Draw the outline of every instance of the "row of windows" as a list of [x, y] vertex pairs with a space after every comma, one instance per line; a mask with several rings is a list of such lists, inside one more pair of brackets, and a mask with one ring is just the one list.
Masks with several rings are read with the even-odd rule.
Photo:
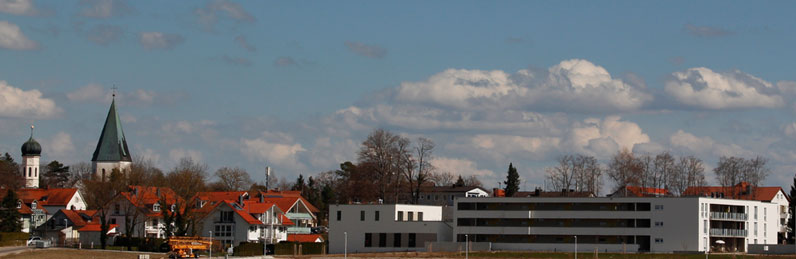
[[[474, 226], [505, 227], [589, 227], [612, 228], [650, 228], [650, 219], [571, 219], [549, 218], [536, 218], [532, 219], [522, 218], [457, 218], [457, 226]], [[658, 223], [662, 226], [661, 222], [656, 222], [656, 227]]]
[[[416, 212], [417, 218], [413, 217], [415, 216], [415, 213], [411, 211], [408, 211], [406, 221], [423, 221], [423, 212]], [[404, 216], [404, 211], [398, 211], [398, 216], [397, 221], [404, 221], [403, 214]]]
[[[402, 244], [406, 243], [405, 247], [416, 247], [416, 233], [392, 233], [391, 247], [403, 247]], [[388, 241], [388, 233], [378, 233], [378, 238], [377, 242], [379, 247], [387, 247]], [[367, 247], [373, 247], [373, 233], [365, 233], [364, 246]], [[406, 242], [404, 242], [403, 236], [407, 236]]]
[[[459, 234], [457, 238], [459, 242], [465, 242], [465, 239], [469, 239], [470, 242], [482, 242], [505, 243], [543, 243], [547, 244], [562, 243], [575, 243], [575, 237], [571, 235], [517, 235], [495, 234], [471, 234], [467, 237], [463, 234]], [[577, 242], [583, 244], [648, 244], [650, 236], [627, 236], [605, 235], [577, 235]]]
[[[406, 220], [404, 218], [404, 211], [397, 211], [397, 221], [419, 221], [423, 221], [423, 212], [419, 212], [407, 211], [406, 214]], [[374, 221], [380, 221], [380, 211], [374, 211], [374, 215], [373, 217]], [[360, 212], [360, 221], [366, 221], [366, 211], [362, 210]], [[338, 210], [336, 213], [336, 220], [341, 222], [342, 218], [342, 211]]]
[[[563, 202], [559, 203], [547, 202], [510, 203], [486, 202], [460, 202], [458, 205], [458, 210], [490, 210], [513, 211], [526, 211], [530, 210], [541, 211], [650, 211], [650, 203], [583, 203]], [[664, 205], [656, 205], [656, 210], [662, 210]]]
[[232, 225], [215, 225], [215, 230], [212, 234], [216, 237], [229, 237], [233, 236], [234, 226]]
[[32, 167], [28, 167], [27, 173], [28, 177], [38, 177], [38, 168], [32, 169]]

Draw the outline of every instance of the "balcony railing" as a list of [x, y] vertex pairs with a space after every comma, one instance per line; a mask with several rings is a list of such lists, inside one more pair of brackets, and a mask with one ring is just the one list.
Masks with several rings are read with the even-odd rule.
[[744, 221], [748, 219], [748, 214], [744, 213], [722, 212], [710, 212], [710, 217], [711, 219], [724, 220], [729, 220]]
[[310, 234], [311, 232], [311, 228], [307, 227], [288, 227], [287, 229], [287, 233], [292, 234]]
[[746, 237], [748, 232], [747, 230], [743, 229], [710, 229], [710, 235], [713, 236], [737, 237]]

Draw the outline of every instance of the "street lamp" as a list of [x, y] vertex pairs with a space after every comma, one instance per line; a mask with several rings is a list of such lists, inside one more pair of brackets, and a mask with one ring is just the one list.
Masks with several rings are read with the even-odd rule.
[[212, 258], [212, 253], [213, 237], [213, 231], [211, 231], [213, 230], [209, 231], [210, 241], [209, 254], [208, 258]]
[[465, 253], [466, 257], [464, 258], [468, 259], [469, 257], [469, 238], [468, 234], [465, 234], [465, 240], [466, 238], [465, 247]]
[[577, 251], [578, 253], [577, 246], [577, 237], [575, 234], [574, 238], [575, 242], [575, 259], [577, 259]]
[[347, 232], [344, 232], [344, 258], [347, 258]]

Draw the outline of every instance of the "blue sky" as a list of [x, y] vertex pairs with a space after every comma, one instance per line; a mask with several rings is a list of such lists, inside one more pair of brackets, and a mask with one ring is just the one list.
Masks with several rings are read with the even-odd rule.
[[335, 169], [340, 162], [356, 159], [358, 145], [373, 128], [382, 127], [410, 137], [426, 136], [436, 141], [436, 167], [456, 174], [477, 175], [490, 187], [503, 178], [509, 161], [518, 166], [528, 188], [542, 184], [544, 172], [560, 154], [581, 153], [605, 159], [622, 147], [638, 153], [668, 152], [701, 157], [710, 171], [721, 155], [769, 157], [772, 174], [765, 183], [787, 185], [796, 170], [796, 133], [794, 97], [796, 93], [796, 26], [789, 12], [796, 7], [791, 1], [688, 1], [646, 2], [630, 1], [376, 1], [24, 1], [0, 0], [0, 82], [0, 151], [16, 154], [29, 133], [28, 124], [36, 124], [36, 137], [44, 145], [43, 159], [74, 163], [89, 160], [110, 102], [110, 87], [119, 86], [119, 108], [133, 156], [145, 156], [167, 171], [180, 157], [189, 156], [208, 164], [212, 171], [221, 166], [243, 166], [259, 181], [266, 163], [287, 178]]

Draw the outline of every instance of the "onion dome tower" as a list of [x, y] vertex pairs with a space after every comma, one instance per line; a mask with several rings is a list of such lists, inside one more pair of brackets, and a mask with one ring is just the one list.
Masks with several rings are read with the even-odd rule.
[[41, 154], [41, 146], [33, 137], [33, 130], [35, 126], [31, 125], [31, 135], [28, 141], [27, 141], [21, 146], [23, 175], [25, 180], [25, 188], [39, 188], [39, 161]]

